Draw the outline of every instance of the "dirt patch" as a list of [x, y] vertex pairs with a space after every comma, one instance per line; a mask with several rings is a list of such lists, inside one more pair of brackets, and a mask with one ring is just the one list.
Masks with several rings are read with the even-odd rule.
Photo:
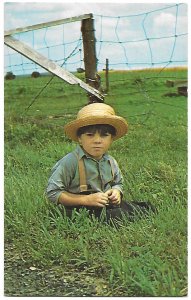
[[5, 296], [37, 296], [45, 296], [49, 297], [54, 296], [67, 296], [71, 297], [88, 296], [111, 296], [112, 291], [108, 283], [102, 278], [97, 276], [95, 268], [89, 268], [86, 266], [81, 266], [79, 270], [72, 265], [63, 268], [61, 265], [51, 266], [51, 268], [40, 268], [32, 265], [23, 258], [21, 254], [18, 254], [14, 246], [9, 245], [5, 245], [5, 261], [4, 265], [5, 269], [4, 274], [4, 285], [5, 289], [4, 292]]

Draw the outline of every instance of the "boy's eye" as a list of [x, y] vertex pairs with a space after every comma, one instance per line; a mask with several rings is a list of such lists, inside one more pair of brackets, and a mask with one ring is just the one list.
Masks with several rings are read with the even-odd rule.
[[[93, 137], [95, 134], [96, 133], [86, 132], [85, 135], [89, 137]], [[103, 133], [99, 136], [104, 137], [110, 136], [110, 133], [109, 133], [105, 132], [107, 133]]]
[[90, 137], [94, 135], [93, 133], [85, 133], [87, 134], [85, 135]]

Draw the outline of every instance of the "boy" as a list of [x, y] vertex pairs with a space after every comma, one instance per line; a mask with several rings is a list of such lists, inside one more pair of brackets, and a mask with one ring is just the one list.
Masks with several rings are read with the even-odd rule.
[[121, 219], [124, 212], [129, 215], [135, 210], [133, 206], [122, 201], [123, 193], [123, 181], [120, 169], [115, 159], [107, 153], [108, 150], [113, 141], [119, 139], [127, 133], [128, 127], [126, 120], [121, 117], [116, 115], [112, 107], [103, 103], [93, 103], [82, 108], [78, 113], [76, 120], [69, 123], [64, 127], [66, 135], [79, 144], [74, 151], [68, 154], [56, 163], [52, 170], [52, 173], [49, 179], [47, 189], [47, 197], [56, 204], [60, 204], [64, 206], [68, 215], [71, 215], [73, 209], [86, 208], [90, 214], [94, 214], [96, 217], [100, 217], [102, 211], [105, 207], [107, 220], [114, 219]]

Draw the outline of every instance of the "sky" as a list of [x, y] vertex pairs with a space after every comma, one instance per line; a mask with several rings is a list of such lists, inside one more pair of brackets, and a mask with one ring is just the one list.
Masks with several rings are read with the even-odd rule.
[[[95, 19], [94, 24], [96, 39], [96, 53], [98, 60], [98, 70], [104, 69], [106, 58], [109, 58], [110, 69], [134, 69], [155, 66], [167, 66], [169, 61], [173, 61], [175, 65], [187, 65], [187, 12], [188, 8], [186, 2], [177, 7], [173, 1], [156, 3], [144, 2], [137, 3], [123, 2], [116, 2], [112, 1], [108, 2], [91, 1], [59, 2], [24, 2], [4, 2], [4, 30], [8, 30], [60, 19], [81, 15], [89, 13], [93, 13]], [[80, 38], [80, 26], [79, 21], [62, 26], [49, 29], [26, 33], [19, 36], [19, 39], [39, 51], [43, 55], [53, 60], [57, 60], [59, 64], [63, 63], [64, 56], [67, 59], [65, 68], [72, 71], [79, 67], [83, 67], [83, 54], [81, 51], [82, 45], [79, 46], [78, 50], [74, 51], [75, 48]], [[24, 66], [20, 64], [29, 61], [21, 59], [20, 56], [5, 56], [5, 66], [9, 66], [4, 72], [11, 71], [10, 66], [14, 64], [13, 71], [22, 73], [23, 71], [27, 73], [34, 67], [29, 64]], [[10, 48], [5, 50], [5, 54], [9, 54], [13, 53]], [[63, 39], [67, 46], [52, 46], [61, 44]], [[69, 57], [73, 50], [75, 55]], [[176, 33], [176, 40], [174, 37]]]
[[[85, 1], [68, 2], [62, 1], [61, 3], [53, 2], [19, 2], [5, 2], [4, 5], [5, 11], [4, 18], [5, 30], [23, 26], [32, 25], [38, 23], [50, 21], [57, 19], [65, 18], [83, 14], [88, 13], [110, 16], [122, 16], [138, 14], [170, 6], [176, 3], [176, 2], [156, 3], [143, 2], [143, 3], [116, 2], [103, 3], [91, 1], [91, 2]], [[161, 16], [162, 18], [160, 21], [156, 20], [156, 25], [160, 26], [160, 24], [169, 24], [173, 19], [173, 12], [168, 12], [163, 11], [157, 17], [157, 19]], [[186, 8], [180, 12], [183, 23], [182, 25], [186, 25]]]

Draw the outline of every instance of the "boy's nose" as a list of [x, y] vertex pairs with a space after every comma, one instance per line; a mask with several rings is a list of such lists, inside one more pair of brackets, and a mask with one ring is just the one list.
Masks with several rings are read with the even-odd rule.
[[97, 142], [101, 142], [101, 137], [99, 133], [96, 133], [94, 136], [94, 141]]

